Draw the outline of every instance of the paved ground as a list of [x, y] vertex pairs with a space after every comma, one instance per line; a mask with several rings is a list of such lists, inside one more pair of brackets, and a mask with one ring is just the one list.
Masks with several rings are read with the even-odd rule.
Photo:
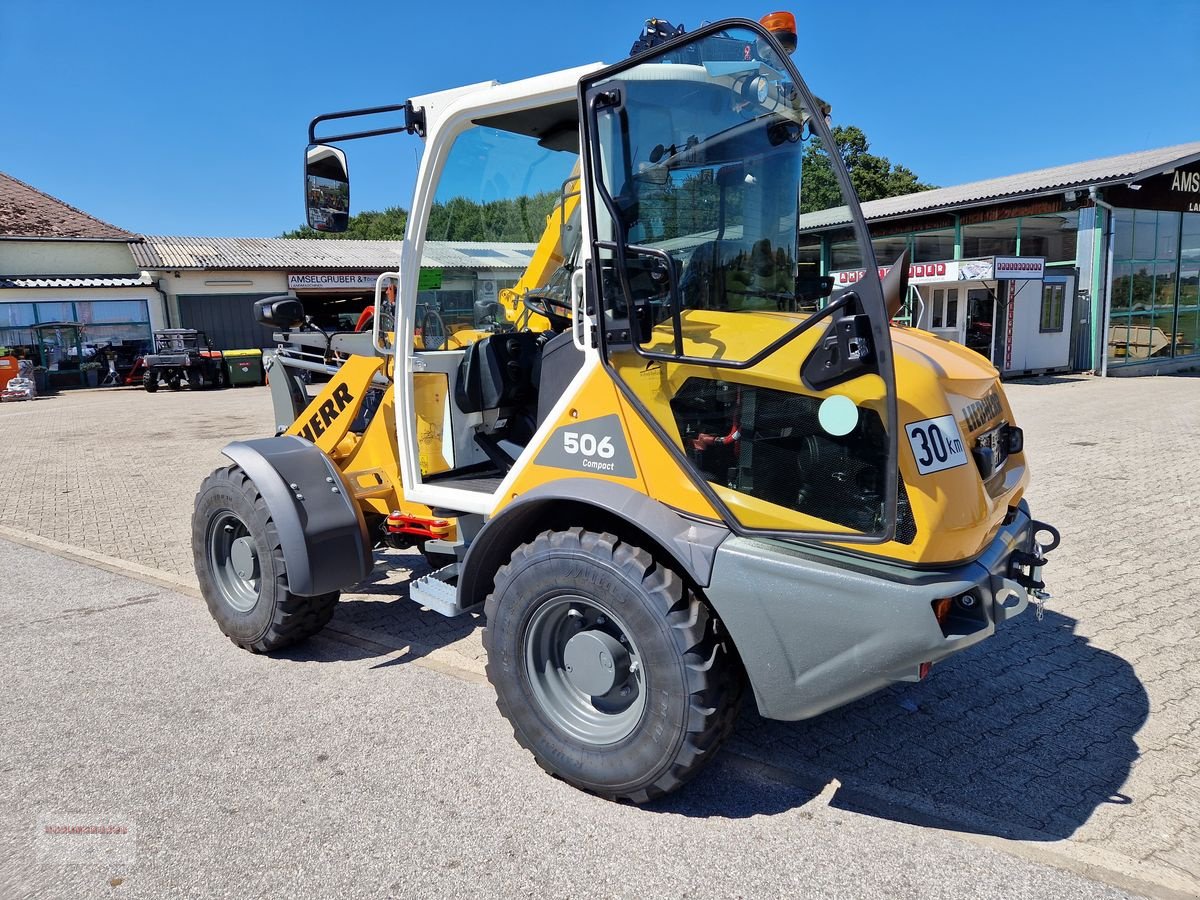
[[[1016, 850], [1144, 891], [1200, 894], [1200, 672], [1200, 625], [1192, 609], [1200, 539], [1199, 490], [1190, 473], [1200, 431], [1200, 380], [1184, 378], [1098, 380], [1079, 378], [1009, 384], [1008, 391], [1026, 433], [1035, 479], [1030, 498], [1036, 514], [1060, 526], [1065, 540], [1047, 573], [1055, 598], [1042, 624], [1024, 615], [985, 644], [936, 668], [927, 682], [893, 689], [806, 723], [769, 723], [748, 712], [739, 725], [730, 757], [804, 793], [835, 778], [842, 784], [831, 804], [885, 820], [940, 824], [973, 840], [1002, 837]], [[265, 434], [270, 428], [269, 400], [263, 388], [216, 393], [146, 395], [138, 391], [84, 392], [0, 408], [0, 536], [27, 533], [152, 569], [185, 587], [191, 582], [188, 531], [192, 494], [227, 439]], [[368, 657], [408, 647], [402, 658], [471, 678], [480, 671], [479, 637], [472, 624], [421, 612], [403, 598], [403, 586], [384, 583], [341, 603], [330, 635]], [[732, 792], [739, 813], [722, 813], [724, 771], [692, 788], [717, 815], [792, 815], [801, 800], [781, 789]], [[378, 578], [402, 583], [415, 557], [392, 554]], [[216, 655], [221, 666], [236, 665], [233, 647]], [[500, 735], [494, 712], [478, 713]]]
[[[0, 658], [5, 700], [0, 711], [0, 895], [6, 899], [77, 897], [673, 897], [796, 896], [847, 897], [1114, 898], [1126, 895], [1077, 876], [964, 842], [953, 835], [860, 815], [829, 805], [829, 795], [775, 782], [729, 755], [691, 790], [645, 809], [599, 801], [545, 776], [513, 742], [493, 706], [489, 685], [439, 675], [392, 653], [380, 657], [322, 638], [275, 660], [240, 652], [217, 633], [195, 599], [0, 540], [0, 571], [7, 573], [0, 614], [6, 651]], [[57, 834], [62, 828], [93, 826], [126, 833]]]

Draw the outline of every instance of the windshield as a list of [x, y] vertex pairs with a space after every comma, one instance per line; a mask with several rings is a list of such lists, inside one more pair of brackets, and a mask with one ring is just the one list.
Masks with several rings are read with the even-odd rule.
[[[732, 29], [704, 38], [628, 69], [598, 88], [620, 87], [620, 104], [600, 111], [596, 123], [602, 162], [602, 190], [611, 194], [612, 208], [600, 201], [599, 233], [611, 240], [667, 253], [674, 262], [680, 307], [685, 310], [804, 312], [816, 310], [830, 290], [820, 276], [820, 260], [801, 248], [798, 235], [816, 220], [850, 219], [842, 193], [814, 119], [825, 111], [811, 109], [768, 43], [748, 29]], [[649, 325], [662, 325], [669, 316], [669, 293], [660, 274], [659, 285], [643, 284], [640, 295], [635, 271], [633, 300], [647, 300]], [[624, 300], [610, 283], [605, 292], [610, 309]], [[648, 256], [635, 249], [630, 266], [647, 268]]]

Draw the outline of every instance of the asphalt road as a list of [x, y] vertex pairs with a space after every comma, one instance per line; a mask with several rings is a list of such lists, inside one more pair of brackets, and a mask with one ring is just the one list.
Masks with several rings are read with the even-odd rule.
[[[642, 809], [588, 797], [545, 775], [514, 742], [485, 682], [414, 665], [405, 652], [381, 652], [322, 637], [287, 655], [268, 659], [238, 650], [220, 635], [197, 598], [0, 540], [0, 627], [4, 642], [0, 674], [0, 897], [464, 897], [527, 896], [584, 897], [1118, 897], [1125, 893], [930, 827], [909, 825], [828, 805], [837, 783], [819, 791], [773, 780], [736, 754], [727, 754], [684, 792]], [[96, 826], [124, 834], [60, 834], [63, 827]]]

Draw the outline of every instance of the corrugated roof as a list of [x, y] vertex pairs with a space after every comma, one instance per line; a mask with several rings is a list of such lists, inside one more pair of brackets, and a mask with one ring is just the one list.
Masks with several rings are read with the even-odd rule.
[[[213, 238], [145, 235], [142, 243], [131, 246], [135, 263], [143, 269], [210, 269], [245, 270], [270, 269], [300, 270], [345, 269], [387, 270], [398, 265], [402, 241], [337, 240], [272, 238]], [[497, 246], [484, 243], [426, 241], [421, 265], [428, 267], [486, 269], [524, 269], [529, 262], [536, 244], [509, 244]]]
[[60, 239], [120, 241], [138, 241], [138, 236], [98, 219], [13, 177], [0, 173], [0, 238], [29, 239]]
[[[870, 221], [881, 220], [954, 209], [966, 206], [1068, 190], [1073, 187], [1126, 183], [1176, 165], [1183, 165], [1200, 159], [1200, 141], [1092, 160], [867, 202], [862, 205], [864, 216]], [[802, 228], [806, 231], [843, 223], [849, 220], [843, 207], [803, 216]]]
[[137, 275], [32, 275], [17, 277], [0, 277], [0, 288], [85, 288], [150, 286], [153, 282], [147, 274]]

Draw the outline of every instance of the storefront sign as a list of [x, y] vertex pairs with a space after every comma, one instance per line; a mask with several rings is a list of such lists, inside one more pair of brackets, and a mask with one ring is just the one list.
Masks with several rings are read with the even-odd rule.
[[[961, 281], [986, 281], [1000, 279], [1019, 279], [1040, 280], [1044, 277], [1045, 259], [1040, 257], [987, 257], [982, 258], [911, 264], [909, 268], [909, 282], [916, 285]], [[845, 287], [856, 283], [864, 277], [865, 269], [832, 272], [837, 287]], [[881, 280], [887, 275], [891, 267], [880, 267], [878, 273]]]
[[1013, 338], [1015, 311], [1015, 300], [1017, 293], [1017, 288], [1015, 280], [1009, 280], [1008, 287], [1006, 308], [1005, 345], [1005, 360], [1004, 371], [1010, 371], [1012, 367]]
[[442, 268], [422, 268], [419, 273], [418, 286], [418, 291], [435, 290], [440, 290], [442, 286], [443, 272]]
[[1194, 165], [1150, 177], [1134, 185], [1109, 187], [1104, 192], [1104, 199], [1116, 207], [1200, 213], [1200, 169]]
[[1045, 273], [1045, 259], [1041, 257], [996, 257], [994, 265], [995, 269], [995, 278], [999, 279], [1028, 280], [1043, 280]]
[[323, 272], [317, 273], [288, 273], [288, 290], [345, 290], [374, 289], [379, 274]]
[[[916, 284], [958, 280], [960, 261], [942, 261], [938, 262], [911, 264], [909, 268], [909, 282]], [[865, 275], [865, 269], [837, 271], [832, 273], [836, 286], [843, 287], [859, 282]], [[888, 266], [877, 269], [881, 281], [893, 267]]]

